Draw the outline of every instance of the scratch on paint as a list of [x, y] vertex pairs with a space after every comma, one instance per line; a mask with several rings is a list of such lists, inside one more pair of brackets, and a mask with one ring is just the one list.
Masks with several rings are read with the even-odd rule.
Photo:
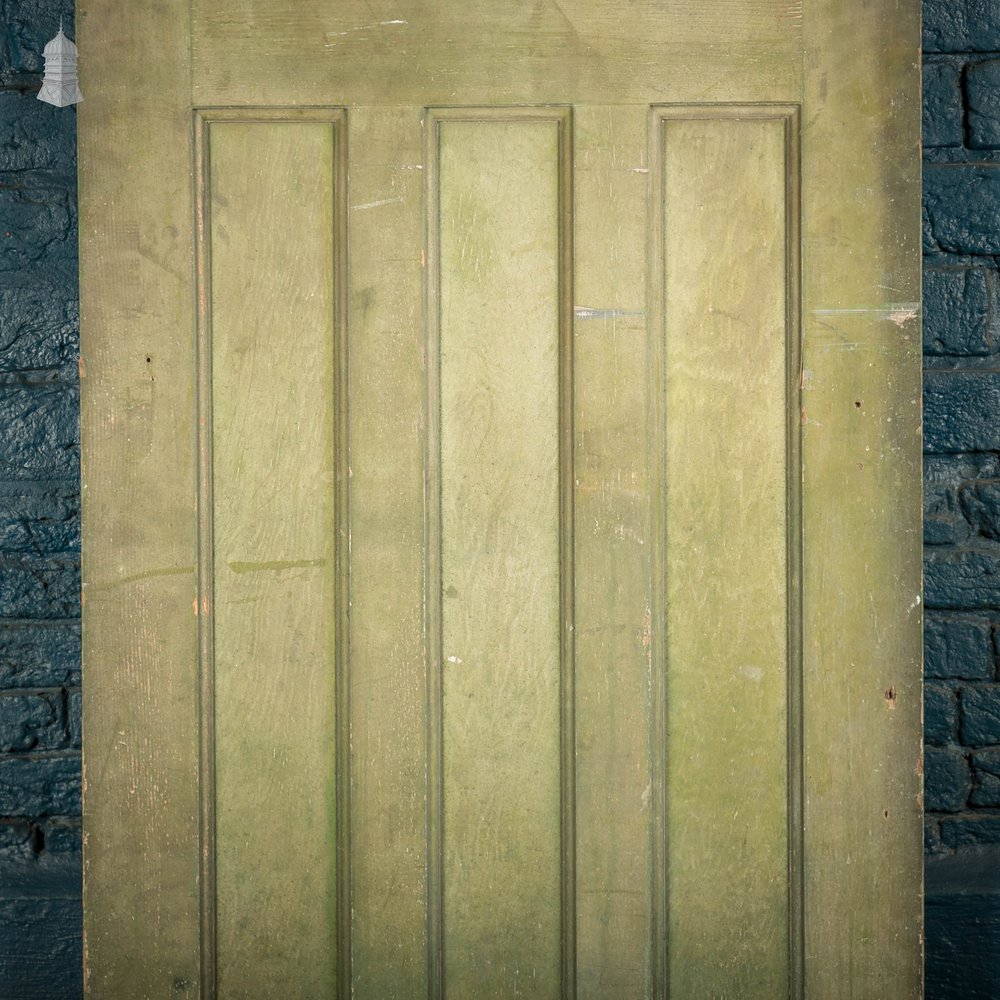
[[645, 317], [646, 313], [642, 310], [610, 309], [604, 309], [581, 306], [574, 307], [574, 318], [582, 320], [627, 318], [636, 317]]
[[814, 315], [820, 316], [833, 315], [867, 315], [887, 319], [901, 327], [906, 323], [916, 318], [919, 314], [921, 306], [920, 302], [905, 302], [903, 303], [888, 303], [882, 306], [847, 308], [823, 308], [813, 310]]
[[402, 196], [377, 200], [371, 202], [356, 204], [351, 206], [351, 210], [360, 210], [373, 208], [401, 202], [404, 200]]
[[[393, 20], [374, 22], [352, 28], [346, 31], [336, 32], [326, 32], [324, 36], [328, 39], [342, 38], [357, 32], [364, 31], [385, 26], [390, 26], [405, 25], [409, 23], [406, 20], [397, 19]], [[329, 40], [324, 47], [331, 48], [338, 44]]]

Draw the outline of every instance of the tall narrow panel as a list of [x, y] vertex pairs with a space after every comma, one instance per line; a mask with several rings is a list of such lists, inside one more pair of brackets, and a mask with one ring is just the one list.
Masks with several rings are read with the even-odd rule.
[[211, 386], [214, 519], [215, 711], [215, 828], [218, 994], [222, 999], [247, 996], [332, 997], [336, 981], [335, 687], [336, 683], [336, 488], [338, 455], [335, 412], [335, 125], [330, 122], [215, 122], [210, 125]]
[[647, 243], [648, 111], [644, 106], [574, 107], [574, 368], [575, 604], [575, 681], [578, 1000], [646, 1000], [659, 995], [652, 986], [651, 958], [663, 953], [650, 942], [663, 939], [652, 918], [659, 872], [654, 872], [650, 820], [659, 814], [660, 790], [651, 785], [649, 614], [650, 549], [647, 411], [648, 373], [645, 254], [636, 251]]
[[769, 999], [788, 995], [789, 984], [788, 547], [788, 460], [786, 125], [783, 116], [761, 117], [761, 110], [731, 109], [659, 113], [662, 199], [662, 290], [666, 445], [664, 453], [665, 613], [668, 947], [668, 980], [672, 997], [695, 1000], [715, 997]]
[[555, 998], [560, 996], [562, 919], [561, 807], [561, 712], [560, 321], [560, 124], [552, 120], [505, 120], [497, 114], [491, 120], [439, 120], [437, 180], [439, 256], [441, 637], [443, 725], [443, 921], [444, 979], [448, 996], [466, 998]]

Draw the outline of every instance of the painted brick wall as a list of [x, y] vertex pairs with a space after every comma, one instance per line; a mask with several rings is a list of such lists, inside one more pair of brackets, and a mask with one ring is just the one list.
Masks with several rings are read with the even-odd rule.
[[1000, 245], [1000, 5], [991, 0], [925, 0], [924, 77], [924, 307], [925, 392], [926, 696], [926, 794], [928, 851], [934, 853], [1000, 841], [1000, 549]]
[[75, 110], [54, 108], [38, 101], [44, 43], [56, 33], [62, 15], [68, 35], [74, 37], [72, 0], [0, 0], [0, 428], [0, 730], [0, 996], [6, 1000], [59, 1000], [81, 996], [80, 730], [78, 344]]
[[924, 136], [925, 572], [925, 743], [927, 1000], [984, 1000], [1000, 996], [1000, 4], [995, 0], [924, 0]]

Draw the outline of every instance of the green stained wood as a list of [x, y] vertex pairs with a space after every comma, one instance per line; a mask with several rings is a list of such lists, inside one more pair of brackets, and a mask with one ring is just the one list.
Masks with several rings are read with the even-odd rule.
[[[653, 118], [661, 149], [663, 345], [665, 442], [662, 472], [665, 583], [665, 633], [657, 644], [658, 664], [666, 673], [666, 745], [668, 968], [671, 995], [693, 999], [717, 997], [773, 998], [789, 990], [788, 675], [799, 666], [787, 639], [793, 600], [788, 590], [789, 485], [787, 414], [797, 397], [789, 391], [787, 294], [786, 125], [784, 116], [762, 117], [753, 108], [716, 110], [680, 109]], [[734, 268], [735, 260], [752, 260], [752, 267]]]
[[[920, 497], [920, 241], [918, 80], [919, 4], [910, 0], [900, 9], [891, 3], [845, 5], [834, 0], [820, 0], [806, 25], [802, 147], [803, 253], [802, 288], [803, 628], [805, 840], [806, 996], [820, 1000], [840, 998], [848, 981], [857, 996], [921, 997], [922, 845], [920, 521], [899, 512], [914, 509]], [[849, 38], [852, 44], [830, 48], [830, 38]]]
[[336, 441], [335, 300], [335, 212], [334, 126], [328, 122], [214, 122], [208, 124], [209, 330], [211, 341], [211, 419], [213, 560], [214, 678], [214, 770], [204, 777], [213, 783], [218, 997], [273, 995], [308, 998], [330, 993], [336, 982], [336, 790], [337, 562], [336, 499], [339, 455]]
[[86, 989], [90, 998], [293, 995], [374, 1000], [512, 995], [605, 998], [918, 996], [920, 987], [919, 254], [917, 0], [645, 0], [629, 8], [588, 0], [515, 5], [449, 0], [375, 12], [364, 1], [138, 0], [126, 21], [111, 0], [80, 0], [79, 44], [90, 53], [80, 128], [84, 516]]
[[350, 168], [350, 404], [349, 409], [351, 508], [351, 830], [353, 987], [356, 1000], [404, 1000], [427, 995], [427, 758], [424, 617], [425, 332], [422, 321], [423, 261], [423, 155], [422, 108], [352, 108], [348, 116]]
[[139, 0], [127, 18], [85, 3], [77, 11], [77, 43], [120, 53], [92, 78], [80, 134], [81, 422], [84, 550], [82, 556], [84, 715], [84, 988], [88, 997], [109, 1000], [198, 994], [200, 964], [197, 620], [195, 616], [197, 540], [194, 506], [197, 464], [192, 407], [195, 394], [193, 323], [195, 312], [192, 164], [187, 8]]
[[657, 887], [661, 852], [655, 851], [661, 802], [653, 729], [655, 715], [654, 674], [650, 654], [651, 631], [649, 477], [645, 420], [649, 376], [644, 255], [648, 177], [647, 111], [640, 107], [595, 106], [574, 110], [574, 302], [574, 516], [576, 637], [575, 641], [576, 823], [578, 997], [588, 1000], [638, 1000], [654, 994], [662, 953], [653, 943], [664, 915]]
[[560, 132], [558, 121], [505, 121], [503, 112], [483, 121], [435, 120], [438, 142], [436, 171], [438, 256], [431, 280], [438, 280], [440, 395], [440, 537], [430, 544], [440, 544], [442, 712], [443, 930], [444, 976], [448, 992], [461, 997], [559, 998], [561, 973], [561, 556], [563, 524], [560, 516], [561, 470], [560, 370], [564, 348], [560, 334]]

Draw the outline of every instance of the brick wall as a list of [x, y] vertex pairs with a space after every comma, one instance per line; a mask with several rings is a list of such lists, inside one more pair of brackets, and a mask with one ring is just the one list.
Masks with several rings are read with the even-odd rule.
[[78, 344], [75, 109], [55, 109], [36, 100], [41, 78], [43, 44], [57, 31], [61, 15], [68, 35], [74, 37], [72, 0], [0, 0], [0, 428], [0, 706], [0, 996], [7, 1000], [57, 1000], [81, 996], [79, 513], [77, 348]]
[[924, 0], [924, 136], [925, 574], [925, 743], [927, 1000], [984, 1000], [1000, 996], [1000, 699], [1000, 139], [1000, 4], [995, 0]]
[[1000, 843], [1000, 592], [1000, 249], [1000, 6], [992, 0], [925, 0], [924, 75], [924, 307], [925, 392], [926, 694], [927, 847], [932, 854], [981, 843]]

